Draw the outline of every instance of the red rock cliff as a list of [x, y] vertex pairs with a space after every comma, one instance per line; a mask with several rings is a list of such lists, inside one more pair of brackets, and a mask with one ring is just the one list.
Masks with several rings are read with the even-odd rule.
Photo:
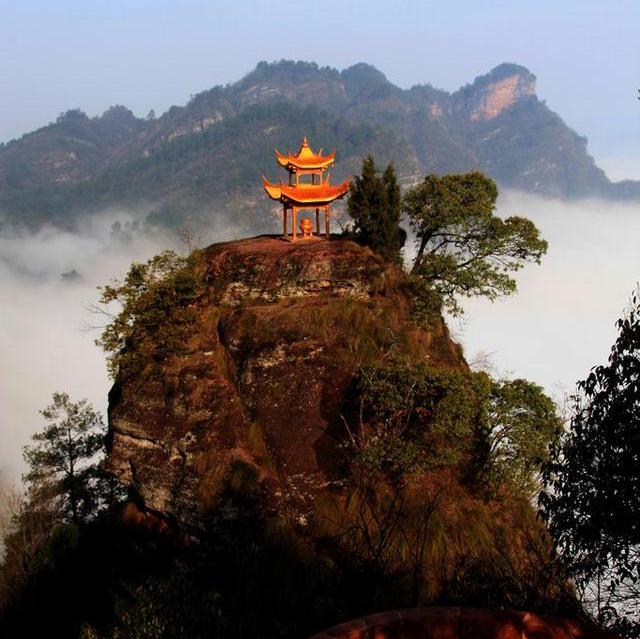
[[160, 368], [116, 383], [110, 394], [109, 421], [111, 439], [110, 466], [121, 481], [130, 486], [148, 509], [188, 520], [213, 502], [234, 465], [252, 468], [266, 494], [273, 499], [306, 495], [336, 480], [336, 446], [344, 432], [339, 411], [357, 366], [383, 357], [390, 349], [400, 349], [408, 356], [441, 367], [466, 367], [459, 348], [451, 341], [443, 322], [428, 333], [411, 323], [404, 276], [399, 269], [380, 260], [371, 251], [346, 240], [289, 243], [268, 236], [209, 246], [205, 251], [206, 301], [199, 305], [197, 327], [187, 340], [187, 353], [169, 358]]

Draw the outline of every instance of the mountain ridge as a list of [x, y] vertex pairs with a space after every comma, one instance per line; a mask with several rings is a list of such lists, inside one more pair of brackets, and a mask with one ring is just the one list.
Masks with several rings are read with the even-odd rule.
[[404, 184], [414, 183], [422, 174], [484, 170], [502, 186], [557, 197], [640, 198], [640, 182], [611, 183], [587, 151], [587, 142], [536, 96], [536, 76], [523, 66], [505, 62], [452, 93], [422, 83], [405, 90], [391, 83], [381, 71], [364, 62], [339, 70], [309, 62], [283, 60], [275, 63], [262, 62], [237, 82], [199, 92], [183, 106], [174, 106], [158, 117], [139, 118], [120, 104], [91, 119], [77, 108], [62, 114], [55, 122], [0, 146], [0, 214], [9, 222], [37, 226], [43, 223], [66, 224], [94, 208], [145, 204], [152, 221], [170, 225], [212, 216], [223, 221], [235, 216], [228, 208], [233, 205], [246, 225], [258, 220], [258, 231], [271, 229], [269, 207], [260, 200], [259, 174], [273, 170], [272, 147], [295, 147], [304, 133], [317, 145], [338, 150], [337, 179], [357, 171], [362, 155], [372, 152], [381, 163], [393, 160]]

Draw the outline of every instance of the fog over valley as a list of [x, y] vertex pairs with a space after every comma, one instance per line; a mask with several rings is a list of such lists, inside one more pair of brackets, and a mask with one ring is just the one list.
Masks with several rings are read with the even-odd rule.
[[[588, 373], [590, 367], [605, 360], [615, 336], [615, 324], [640, 276], [640, 216], [636, 205], [597, 201], [563, 202], [515, 192], [504, 192], [499, 201], [500, 215], [519, 214], [533, 219], [549, 243], [549, 251], [541, 266], [528, 266], [517, 275], [519, 290], [515, 296], [492, 303], [479, 299], [466, 301], [464, 318], [448, 320], [454, 337], [463, 344], [468, 361], [486, 353], [499, 374], [526, 377], [542, 385], [557, 399]], [[124, 273], [133, 260], [145, 260], [164, 248], [185, 249], [174, 234], [137, 228], [132, 214], [116, 211], [93, 219], [75, 233], [52, 229], [0, 239], [0, 295], [3, 303], [0, 315], [0, 406], [0, 470], [16, 480], [22, 471], [21, 449], [43, 422], [37, 411], [49, 403], [53, 391], [66, 391], [75, 399], [86, 397], [105, 415], [109, 385], [103, 353], [93, 343], [103, 319], [87, 310], [100, 296], [95, 288]], [[234, 229], [219, 228], [200, 235], [200, 246], [235, 237]]]
[[[86, 396], [106, 417], [107, 393], [110, 385], [102, 351], [93, 343], [105, 318], [91, 312], [89, 307], [99, 299], [98, 287], [125, 273], [132, 260], [143, 261], [167, 247], [182, 251], [186, 248], [175, 234], [139, 228], [132, 213], [114, 211], [90, 220], [75, 233], [48, 228], [34, 234], [16, 234], [10, 238], [0, 238], [0, 294], [3, 301], [0, 316], [0, 360], [3, 364], [0, 376], [0, 467], [8, 477], [18, 478], [22, 471], [21, 448], [44, 422], [37, 412], [50, 402], [53, 391], [63, 391], [78, 399]], [[233, 230], [218, 229], [215, 238], [229, 239], [233, 234]], [[203, 241], [212, 242], [214, 238], [202, 236]]]
[[499, 200], [500, 215], [520, 214], [533, 220], [549, 244], [549, 249], [540, 266], [528, 266], [517, 274], [518, 293], [493, 303], [477, 298], [464, 303], [466, 313], [462, 321], [449, 320], [452, 331], [464, 344], [467, 357], [471, 360], [480, 352], [488, 353], [500, 372], [514, 376], [522, 376], [542, 384], [556, 400], [587, 375], [591, 367], [605, 361], [616, 335], [615, 324], [640, 278], [640, 212], [637, 204], [623, 204], [594, 200], [571, 202], [545, 199], [522, 193], [506, 192]]

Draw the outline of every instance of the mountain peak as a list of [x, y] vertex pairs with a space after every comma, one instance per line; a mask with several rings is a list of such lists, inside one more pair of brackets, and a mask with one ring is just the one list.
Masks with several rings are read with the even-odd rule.
[[317, 63], [308, 61], [281, 59], [282, 60], [272, 62], [262, 61], [258, 63], [254, 70], [247, 74], [238, 84], [243, 84], [274, 79], [285, 80], [289, 82], [299, 81], [319, 77], [326, 77], [339, 78], [339, 72], [331, 67], [320, 67]]
[[462, 88], [456, 95], [462, 98], [463, 110], [471, 122], [478, 122], [492, 120], [520, 101], [535, 96], [535, 88], [536, 76], [525, 67], [511, 63], [502, 63], [486, 74], [476, 77], [473, 83]]
[[324, 104], [341, 99], [344, 94], [344, 87], [338, 71], [329, 67], [321, 67], [313, 62], [283, 60], [276, 62], [260, 62], [253, 71], [231, 87], [239, 104], [243, 107], [258, 103], [288, 100], [301, 104]]
[[488, 73], [475, 79], [474, 83], [485, 79], [491, 81], [497, 81], [514, 76], [519, 76], [525, 79], [535, 81], [537, 77], [528, 69], [521, 65], [513, 63], [501, 63], [495, 67]]
[[353, 65], [342, 71], [341, 75], [345, 78], [353, 79], [357, 78], [363, 81], [376, 82], [383, 82], [387, 84], [388, 80], [385, 74], [372, 65], [362, 62]]

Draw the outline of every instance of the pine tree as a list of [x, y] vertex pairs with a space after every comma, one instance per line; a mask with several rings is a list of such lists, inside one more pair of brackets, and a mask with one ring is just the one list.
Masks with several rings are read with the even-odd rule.
[[109, 475], [104, 471], [100, 454], [105, 448], [105, 430], [101, 415], [85, 400], [73, 403], [66, 393], [53, 393], [53, 403], [40, 412], [47, 421], [46, 427], [32, 436], [33, 444], [24, 448], [24, 458], [30, 468], [24, 477], [32, 510], [54, 513], [62, 519], [76, 523], [89, 519], [107, 502], [118, 498], [120, 490]]
[[400, 261], [400, 252], [406, 238], [406, 233], [400, 226], [402, 200], [393, 165], [389, 164], [382, 177], [378, 175], [374, 160], [370, 155], [363, 160], [361, 175], [355, 177], [351, 185], [348, 207], [349, 213], [354, 221], [354, 231], [357, 241], [371, 248], [386, 259], [394, 261]]

